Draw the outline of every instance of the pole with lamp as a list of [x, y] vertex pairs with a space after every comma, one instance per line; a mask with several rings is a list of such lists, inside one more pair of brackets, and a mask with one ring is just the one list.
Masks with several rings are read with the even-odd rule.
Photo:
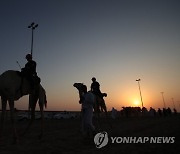
[[166, 105], [164, 97], [164, 92], [161, 92], [163, 101], [164, 107], [165, 109], [166, 107]]
[[174, 98], [172, 98], [172, 101], [174, 109], [176, 109], [174, 101]]
[[142, 105], [142, 109], [144, 106], [143, 105], [143, 101], [142, 96], [140, 84], [141, 79], [139, 79], [135, 80], [139, 83], [138, 84], [140, 95]]
[[33, 41], [34, 37], [33, 39], [34, 35], [34, 31], [38, 26], [38, 24], [36, 24], [33, 22], [27, 27], [30, 28], [32, 31], [31, 44], [31, 55], [33, 58], [33, 42], [34, 40]]

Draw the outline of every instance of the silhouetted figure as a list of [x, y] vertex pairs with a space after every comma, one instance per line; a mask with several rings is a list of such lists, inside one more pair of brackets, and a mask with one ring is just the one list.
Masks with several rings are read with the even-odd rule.
[[167, 116], [167, 111], [164, 107], [163, 109], [163, 115], [166, 116]]
[[103, 98], [103, 97], [107, 97], [107, 94], [105, 93], [101, 93], [100, 88], [100, 84], [97, 82], [95, 77], [92, 78], [91, 91], [96, 97], [95, 100], [96, 98], [96, 104], [94, 105], [98, 106], [94, 108], [97, 109], [97, 112], [103, 112], [107, 113], [107, 110], [104, 99]]
[[147, 108], [143, 107], [142, 110], [142, 114], [143, 116], [147, 116], [148, 115], [148, 111]]
[[174, 107], [173, 111], [174, 109], [174, 115], [177, 115], [177, 111]]
[[95, 99], [93, 93], [89, 91], [90, 92], [87, 92], [87, 88], [86, 85], [83, 85], [83, 90], [84, 94], [82, 100], [81, 99], [82, 105], [82, 129], [84, 137], [91, 137], [95, 128], [92, 123], [93, 113], [93, 106], [95, 102]]
[[160, 108], [158, 108], [158, 112], [159, 116], [162, 116], [162, 112]]
[[103, 99], [103, 96], [100, 90], [100, 84], [97, 82], [95, 77], [92, 78], [91, 90], [93, 93]]
[[131, 107], [121, 107], [123, 108], [122, 113], [127, 117], [131, 116], [132, 111]]
[[171, 115], [172, 113], [171, 109], [168, 107], [167, 111], [168, 115]]
[[141, 108], [139, 107], [121, 107], [124, 109], [120, 112], [123, 114], [127, 117], [140, 116], [141, 114]]
[[141, 111], [142, 111], [140, 107], [132, 107], [133, 115], [136, 116], [140, 116], [141, 115]]
[[156, 114], [156, 112], [154, 108], [150, 107], [150, 108], [149, 112], [150, 116], [154, 117]]
[[31, 87], [34, 88], [35, 84], [40, 83], [40, 79], [41, 78], [37, 77], [36, 66], [37, 65], [35, 61], [33, 59], [32, 61], [32, 56], [31, 54], [27, 54], [25, 58], [26, 58], [27, 62], [28, 63], [26, 63], [24, 68], [22, 68], [21, 72], [23, 76], [25, 76], [30, 83]]
[[118, 111], [113, 107], [112, 108], [111, 115], [112, 119], [116, 119], [118, 115]]

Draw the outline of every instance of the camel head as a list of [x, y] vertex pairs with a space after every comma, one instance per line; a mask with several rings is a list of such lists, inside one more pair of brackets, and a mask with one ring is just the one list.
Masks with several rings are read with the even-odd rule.
[[84, 84], [82, 83], [74, 83], [73, 86], [78, 89], [79, 93], [80, 100], [79, 101], [80, 105], [82, 102], [81, 103], [82, 99], [82, 98], [84, 94], [84, 89], [83, 91]]
[[79, 90], [80, 91], [81, 91], [84, 84], [82, 83], [74, 83], [73, 86]]

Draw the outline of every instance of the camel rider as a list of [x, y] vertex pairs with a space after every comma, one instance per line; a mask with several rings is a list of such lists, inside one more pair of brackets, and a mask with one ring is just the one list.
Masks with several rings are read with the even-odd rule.
[[22, 75], [26, 77], [30, 83], [30, 84], [33, 89], [35, 82], [35, 78], [37, 77], [36, 68], [36, 62], [32, 60], [32, 55], [31, 54], [27, 54], [25, 58], [26, 58], [27, 62], [25, 65], [25, 67], [21, 69], [21, 71]]
[[95, 77], [93, 77], [92, 80], [91, 89], [92, 93], [93, 93], [101, 98], [103, 98], [103, 96], [100, 90], [100, 84], [97, 82]]

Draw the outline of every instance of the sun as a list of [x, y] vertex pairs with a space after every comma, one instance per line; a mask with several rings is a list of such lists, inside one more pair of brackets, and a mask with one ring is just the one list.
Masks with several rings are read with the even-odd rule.
[[135, 107], [140, 106], [140, 101], [138, 100], [134, 100], [133, 104]]

